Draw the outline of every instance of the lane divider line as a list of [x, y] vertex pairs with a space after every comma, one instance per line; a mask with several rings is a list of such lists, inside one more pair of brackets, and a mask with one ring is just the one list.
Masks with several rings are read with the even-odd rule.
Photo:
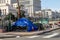
[[59, 33], [54, 33], [54, 34], [42, 37], [45, 38], [51, 38], [55, 36], [59, 35]]
[[28, 36], [25, 38], [35, 38], [40, 36]]

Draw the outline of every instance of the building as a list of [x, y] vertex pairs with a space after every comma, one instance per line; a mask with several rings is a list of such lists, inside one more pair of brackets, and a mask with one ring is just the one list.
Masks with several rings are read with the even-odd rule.
[[16, 13], [16, 9], [12, 7], [11, 3], [12, 4], [15, 3], [15, 0], [11, 1], [13, 0], [0, 0], [0, 3], [1, 15], [8, 15], [9, 13], [13, 13], [14, 15], [18, 15]]
[[[25, 13], [24, 13], [27, 18], [28, 16], [28, 15], [27, 11], [24, 6], [25, 5], [20, 5], [20, 9], [21, 11], [25, 11]], [[17, 3], [13, 3], [15, 4], [12, 4], [13, 8], [15, 8], [17, 11], [18, 13], [18, 7]]]
[[36, 11], [34, 15], [34, 17], [38, 17], [39, 18], [43, 16], [42, 11]]
[[49, 17], [47, 18], [52, 18], [52, 10], [50, 9], [44, 9], [40, 11], [37, 11], [36, 10], [35, 15], [38, 14], [39, 15], [40, 13], [40, 17], [46, 18]]
[[16, 0], [0, 0], [0, 4], [4, 3], [5, 4], [9, 4], [10, 5], [17, 2]]
[[18, 7], [17, 3], [15, 3], [13, 4], [11, 5], [16, 9]]
[[56, 20], [56, 19], [59, 20], [60, 20], [60, 12], [56, 11], [52, 14], [52, 18]]
[[28, 13], [30, 17], [33, 17], [35, 12], [41, 10], [41, 0], [19, 0], [20, 5], [24, 5], [25, 10], [27, 10], [27, 14]]
[[[44, 9], [40, 11], [36, 11], [35, 13], [40, 14], [40, 17], [47, 18], [52, 18], [55, 14], [55, 12], [50, 9]], [[53, 14], [54, 14], [54, 15], [53, 16]]]
[[58, 12], [59, 14], [59, 18], [60, 16], [60, 10]]
[[[37, 11], [41, 10], [41, 0], [19, 0], [19, 5], [23, 5], [21, 9], [22, 10], [23, 10], [27, 13], [24, 15], [28, 15], [27, 14], [31, 17], [34, 17], [34, 13]], [[17, 6], [17, 1], [15, 0], [0, 0], [0, 8], [2, 12], [2, 15], [6, 13], [7, 14], [11, 12], [13, 13], [14, 12], [15, 13], [16, 12], [16, 8], [18, 5]], [[11, 11], [12, 10], [14, 11]], [[5, 13], [5, 11], [6, 11], [6, 12]]]
[[[25, 8], [23, 4], [20, 4], [19, 7], [20, 5], [20, 10], [25, 10], [26, 12]], [[18, 8], [18, 5], [19, 4], [15, 3], [11, 5], [16, 9]]]
[[52, 9], [44, 9], [40, 11], [36, 11], [35, 14], [35, 16], [39, 17], [48, 18], [51, 20], [60, 20], [60, 12], [51, 10]]
[[44, 9], [42, 10], [43, 16], [44, 17], [52, 18], [52, 12], [54, 12], [50, 9]]
[[0, 17], [1, 15], [1, 8], [0, 10]]

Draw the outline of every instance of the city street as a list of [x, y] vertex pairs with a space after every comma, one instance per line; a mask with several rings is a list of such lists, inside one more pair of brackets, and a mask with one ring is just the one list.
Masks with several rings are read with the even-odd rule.
[[60, 0], [0, 0], [0, 40], [60, 40]]
[[28, 36], [22, 36], [24, 37], [17, 36], [14, 38], [8, 38], [0, 39], [1, 40], [60, 40], [60, 29], [46, 33], [38, 35]]

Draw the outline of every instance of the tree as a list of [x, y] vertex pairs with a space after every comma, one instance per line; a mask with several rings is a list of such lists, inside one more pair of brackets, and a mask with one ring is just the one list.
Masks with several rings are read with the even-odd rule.
[[15, 22], [17, 18], [11, 13], [10, 13], [3, 19], [8, 20], [8, 22], [4, 21], [8, 24], [6, 24], [7, 28], [6, 26], [7, 30], [7, 31], [11, 31], [12, 29], [11, 23], [13, 23], [11, 21]]
[[[26, 11], [20, 10], [20, 18], [25, 17], [25, 12]], [[17, 12], [17, 14], [18, 14], [18, 13]], [[17, 16], [18, 18], [18, 15]]]
[[21, 17], [25, 17], [25, 13], [24, 15], [25, 11], [21, 10], [20, 13], [21, 13]]
[[7, 20], [11, 20], [15, 21], [15, 19], [18, 19], [11, 13], [10, 13], [3, 19]]
[[[25, 17], [25, 11], [24, 10], [20, 10], [20, 15], [21, 17]], [[23, 5], [18, 6], [21, 8], [25, 6]], [[18, 9], [18, 8], [19, 7], [15, 8]]]

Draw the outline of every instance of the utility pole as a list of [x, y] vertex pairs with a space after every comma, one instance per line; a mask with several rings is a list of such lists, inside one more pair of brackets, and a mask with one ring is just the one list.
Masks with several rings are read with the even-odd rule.
[[17, 0], [18, 10], [18, 20], [21, 16], [20, 9], [19, 3], [19, 0]]

